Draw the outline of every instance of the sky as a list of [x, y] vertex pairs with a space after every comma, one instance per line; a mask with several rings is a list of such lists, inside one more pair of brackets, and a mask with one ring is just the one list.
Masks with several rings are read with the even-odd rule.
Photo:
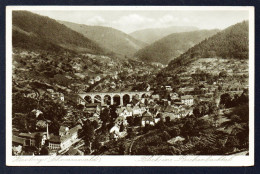
[[221, 11], [219, 10], [197, 11], [173, 10], [169, 11], [163, 10], [164, 11], [131, 10], [133, 11], [126, 10], [122, 11], [118, 10], [116, 11], [102, 10], [104, 11], [96, 10], [88, 10], [80, 11], [76, 10], [64, 11], [61, 10], [57, 11], [52, 10], [36, 11], [30, 11], [35, 13], [52, 18], [58, 20], [67, 21], [81, 24], [90, 25], [94, 25], [111, 27], [122, 31], [126, 33], [130, 33], [139, 30], [147, 28], [160, 28], [172, 26], [193, 26], [197, 27], [201, 29], [224, 29], [232, 25], [247, 19], [248, 21], [249, 15], [248, 11], [242, 10], [238, 11], [238, 10]]

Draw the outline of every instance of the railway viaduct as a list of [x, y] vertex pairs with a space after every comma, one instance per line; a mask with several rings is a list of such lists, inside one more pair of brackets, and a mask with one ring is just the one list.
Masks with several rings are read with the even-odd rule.
[[134, 91], [132, 92], [95, 92], [81, 93], [77, 95], [79, 95], [81, 99], [83, 99], [88, 102], [91, 103], [99, 102], [102, 104], [106, 103], [105, 99], [106, 100], [110, 100], [110, 105], [113, 105], [115, 100], [115, 98], [119, 98], [120, 103], [118, 104], [122, 105], [124, 104], [123, 101], [124, 98], [126, 98], [131, 102], [133, 98], [133, 97], [138, 96], [139, 98], [143, 98], [145, 96], [149, 96], [151, 95], [151, 91]]

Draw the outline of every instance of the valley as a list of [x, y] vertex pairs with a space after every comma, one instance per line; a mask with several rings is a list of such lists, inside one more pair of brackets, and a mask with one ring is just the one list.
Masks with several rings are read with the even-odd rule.
[[[12, 139], [13, 155], [227, 155], [239, 153], [249, 154], [249, 74], [248, 21], [241, 22], [222, 30], [201, 30], [196, 27], [170, 27], [166, 29], [153, 29], [127, 34], [111, 27], [86, 25], [56, 20], [26, 11], [14, 11], [13, 16], [12, 43]], [[144, 33], [152, 37], [148, 40]]]

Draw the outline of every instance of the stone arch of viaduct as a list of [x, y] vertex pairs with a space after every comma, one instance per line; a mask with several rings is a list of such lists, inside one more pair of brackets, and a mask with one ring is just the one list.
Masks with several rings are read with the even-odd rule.
[[114, 97], [119, 97], [120, 99], [120, 105], [123, 105], [123, 97], [127, 95], [129, 96], [129, 98], [130, 102], [131, 102], [134, 96], [138, 95], [140, 99], [143, 95], [150, 96], [151, 94], [151, 92], [149, 91], [137, 91], [135, 92], [92, 92], [79, 94], [80, 97], [84, 99], [88, 96], [91, 98], [91, 103], [94, 103], [95, 97], [99, 96], [101, 99], [101, 104], [105, 104], [104, 103], [105, 96], [109, 96], [111, 100], [111, 105], [115, 104], [114, 103]]

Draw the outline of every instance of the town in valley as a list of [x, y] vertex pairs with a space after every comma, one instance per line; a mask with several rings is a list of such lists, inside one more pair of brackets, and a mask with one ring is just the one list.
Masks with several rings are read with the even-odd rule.
[[33, 155], [163, 155], [249, 155], [249, 149], [249, 31], [248, 20], [243, 19], [224, 28], [203, 30], [192, 26], [144, 29], [127, 34], [112, 27], [80, 24], [54, 19], [35, 12], [25, 11], [12, 11], [12, 155], [18, 156]]

